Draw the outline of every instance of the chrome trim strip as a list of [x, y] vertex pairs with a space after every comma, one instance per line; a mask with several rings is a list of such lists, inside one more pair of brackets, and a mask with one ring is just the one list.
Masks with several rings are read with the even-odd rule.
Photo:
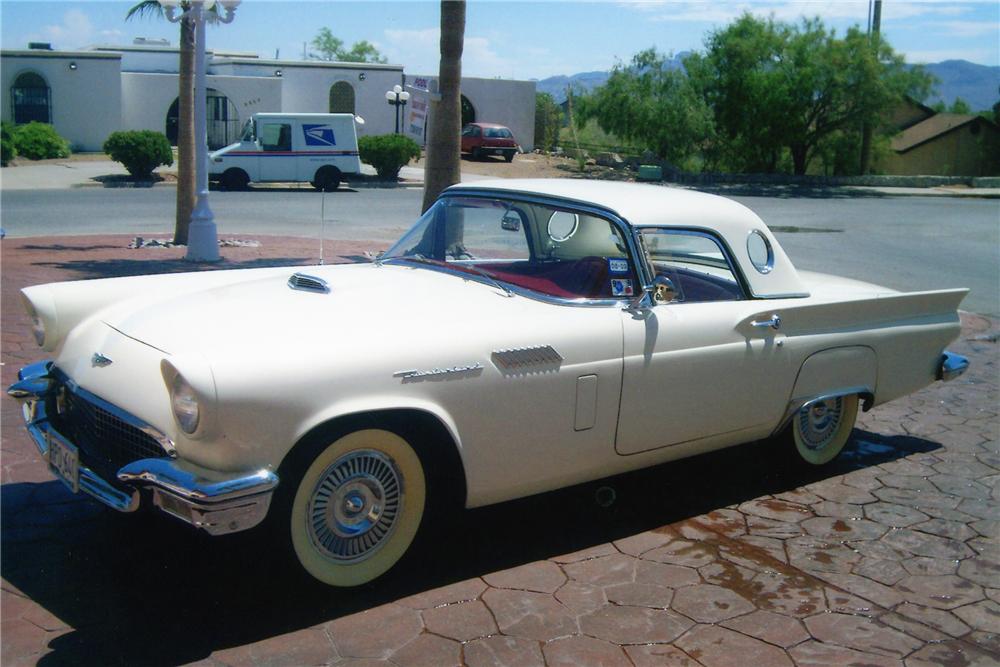
[[953, 380], [964, 374], [970, 365], [968, 358], [945, 350], [942, 355], [936, 375], [936, 379], [946, 382]]
[[278, 477], [266, 468], [249, 473], [233, 473], [229, 476], [213, 480], [203, 476], [191, 466], [180, 462], [167, 459], [141, 459], [122, 467], [117, 474], [119, 481], [157, 487], [187, 501], [204, 505], [211, 505], [252, 495], [272, 492], [278, 486]]
[[798, 411], [815, 403], [832, 399], [854, 395], [858, 395], [862, 402], [861, 408], [864, 413], [870, 410], [874, 403], [874, 390], [866, 386], [855, 386], [836, 390], [832, 392], [808, 398], [792, 399], [787, 406], [785, 414], [779, 424], [772, 432], [772, 436], [777, 434], [784, 429]]

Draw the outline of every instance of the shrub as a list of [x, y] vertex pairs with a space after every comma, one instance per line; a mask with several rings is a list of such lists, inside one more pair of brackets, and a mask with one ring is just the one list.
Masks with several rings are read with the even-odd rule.
[[69, 157], [70, 152], [69, 143], [60, 136], [50, 124], [33, 121], [23, 125], [16, 126], [12, 132], [14, 145], [18, 154], [33, 160]]
[[118, 131], [111, 134], [103, 145], [103, 150], [115, 161], [122, 163], [131, 176], [136, 179], [151, 179], [153, 170], [160, 165], [172, 165], [173, 155], [169, 141], [163, 133], [149, 130], [140, 131]]
[[381, 179], [396, 179], [401, 168], [407, 164], [412, 159], [419, 158], [421, 153], [420, 146], [413, 140], [406, 136], [394, 134], [360, 137], [358, 142], [360, 157], [362, 161], [373, 166]]
[[10, 161], [17, 155], [13, 137], [13, 126], [5, 121], [0, 124], [0, 166], [7, 166]]

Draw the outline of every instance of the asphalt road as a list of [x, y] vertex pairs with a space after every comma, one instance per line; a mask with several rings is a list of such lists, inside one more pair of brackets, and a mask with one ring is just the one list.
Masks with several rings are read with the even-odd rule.
[[[807, 192], [729, 190], [723, 192], [753, 209], [768, 223], [797, 267], [860, 279], [907, 291], [959, 287], [973, 289], [962, 308], [991, 316], [1000, 316], [1000, 201], [992, 199], [875, 196], [834, 190]], [[299, 189], [272, 189], [244, 192], [212, 192], [211, 203], [221, 235], [270, 234], [393, 241], [418, 217], [422, 194], [421, 188], [342, 190], [325, 196], [306, 186]], [[88, 188], [42, 191], [7, 191], [0, 194], [0, 222], [10, 237], [124, 233], [146, 236], [169, 235], [173, 227], [174, 189], [161, 187], [149, 189], [110, 189]]]

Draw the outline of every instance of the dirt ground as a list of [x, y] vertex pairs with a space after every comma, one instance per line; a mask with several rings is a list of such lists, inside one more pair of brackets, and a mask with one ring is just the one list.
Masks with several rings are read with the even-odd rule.
[[[511, 163], [507, 163], [503, 158], [490, 156], [475, 160], [470, 155], [462, 155], [462, 172], [466, 173], [505, 178], [600, 178], [620, 180], [631, 180], [630, 171], [616, 171], [612, 169], [595, 165], [587, 165], [582, 173], [579, 169], [576, 160], [570, 158], [536, 153], [518, 154]], [[418, 161], [412, 162], [409, 166], [424, 168], [426, 160], [425, 156]]]

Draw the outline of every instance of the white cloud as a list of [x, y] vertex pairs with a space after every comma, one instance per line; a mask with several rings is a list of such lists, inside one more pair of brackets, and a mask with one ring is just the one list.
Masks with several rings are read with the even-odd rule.
[[977, 37], [1000, 34], [1000, 23], [994, 22], [962, 21], [944, 21], [936, 25], [944, 29], [947, 34], [962, 37]]
[[[439, 66], [440, 52], [440, 32], [438, 28], [410, 30], [385, 29], [385, 48], [381, 49], [390, 62], [404, 63], [408, 72], [423, 74], [436, 74]], [[489, 38], [477, 36], [465, 36], [462, 60], [463, 75], [483, 77], [508, 77], [523, 76], [520, 59], [507, 57], [498, 52]]]
[[93, 25], [85, 13], [76, 9], [67, 11], [63, 15], [61, 23], [47, 25], [42, 28], [40, 35], [32, 36], [30, 41], [43, 41], [50, 42], [56, 49], [73, 49], [86, 45], [92, 41], [94, 33]]
[[[796, 22], [803, 17], [818, 16], [829, 22], [867, 24], [869, 0], [796, 0], [776, 2], [661, 0], [657, 1], [625, 0], [621, 4], [647, 14], [652, 22], [705, 22], [715, 24], [724, 24], [730, 22], [746, 12], [762, 17], [774, 16], [779, 21]], [[883, 22], [921, 16], [959, 16], [972, 10], [969, 3], [917, 2], [884, 3], [882, 12]]]

